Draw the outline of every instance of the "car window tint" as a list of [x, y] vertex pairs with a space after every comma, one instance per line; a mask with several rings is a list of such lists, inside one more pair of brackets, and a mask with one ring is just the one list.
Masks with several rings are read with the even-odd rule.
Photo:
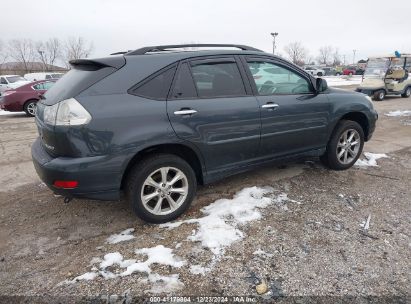
[[7, 84], [7, 82], [3, 77], [1, 78], [0, 79], [0, 83], [3, 84]]
[[312, 93], [311, 86], [309, 82], [305, 78], [290, 70], [270, 62], [265, 62], [258, 61], [254, 62], [247, 62], [250, 70], [258, 68], [258, 73], [252, 73], [259, 95], [269, 95], [292, 94], [303, 94]]
[[220, 63], [208, 63], [195, 65], [191, 67], [194, 81], [196, 85], [199, 97], [203, 97], [207, 98], [227, 96], [241, 96], [246, 94], [245, 88], [237, 65], [235, 62], [222, 62]]
[[174, 75], [175, 67], [173, 67], [161, 73], [140, 85], [135, 89], [133, 90], [133, 94], [151, 99], [162, 100], [166, 100], [171, 84]]
[[172, 98], [178, 99], [187, 98], [196, 98], [197, 96], [197, 92], [187, 63], [183, 63], [180, 67], [177, 73], [172, 94]]

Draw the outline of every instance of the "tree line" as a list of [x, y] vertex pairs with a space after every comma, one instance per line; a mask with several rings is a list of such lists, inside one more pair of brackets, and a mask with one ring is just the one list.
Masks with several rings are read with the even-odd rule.
[[324, 46], [319, 48], [317, 57], [312, 57], [309, 52], [307, 48], [305, 48], [301, 42], [292, 42], [285, 46], [284, 49], [285, 52], [291, 61], [296, 64], [301, 66], [307, 64], [315, 64], [315, 63], [327, 65], [337, 66], [342, 64], [341, 60], [341, 56], [338, 49], [331, 46]]
[[13, 39], [6, 41], [0, 40], [0, 71], [6, 62], [18, 62], [26, 72], [31, 70], [31, 64], [34, 62], [41, 62], [46, 72], [51, 66], [60, 65], [64, 65], [64, 67], [69, 68], [69, 61], [74, 59], [85, 58], [89, 57], [94, 48], [92, 43], [81, 37], [70, 37], [65, 40], [62, 40], [58, 38], [53, 38], [43, 41], [35, 41], [31, 39]]

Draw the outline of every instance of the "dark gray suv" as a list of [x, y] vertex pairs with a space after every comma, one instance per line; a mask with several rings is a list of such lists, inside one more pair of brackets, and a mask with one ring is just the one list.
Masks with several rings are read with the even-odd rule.
[[[107, 200], [118, 200], [123, 192], [127, 195], [137, 215], [146, 221], [158, 223], [174, 219], [186, 210], [195, 196], [197, 183], [204, 184], [275, 161], [283, 162], [303, 156], [318, 156], [330, 169], [341, 170], [350, 168], [361, 154], [364, 142], [371, 138], [378, 116], [369, 98], [363, 94], [328, 88], [324, 80], [313, 77], [298, 67], [283, 59], [247, 46], [235, 45], [173, 45], [148, 47], [105, 58], [77, 60], [71, 61], [72, 69], [47, 92], [37, 107], [36, 122], [40, 136], [32, 146], [33, 163], [40, 177], [53, 191], [68, 198], [77, 197]], [[196, 47], [195, 51], [183, 51], [187, 47]]]

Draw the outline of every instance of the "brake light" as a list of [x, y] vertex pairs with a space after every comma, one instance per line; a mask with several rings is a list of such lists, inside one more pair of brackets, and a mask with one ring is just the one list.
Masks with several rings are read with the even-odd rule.
[[84, 125], [90, 122], [91, 116], [83, 106], [74, 98], [69, 99], [65, 100], [51, 106], [46, 106], [44, 112], [44, 122], [50, 125], [62, 125], [67, 126], [80, 125]]
[[53, 185], [57, 188], [69, 189], [73, 189], [77, 187], [78, 185], [78, 181], [70, 181], [56, 180]]

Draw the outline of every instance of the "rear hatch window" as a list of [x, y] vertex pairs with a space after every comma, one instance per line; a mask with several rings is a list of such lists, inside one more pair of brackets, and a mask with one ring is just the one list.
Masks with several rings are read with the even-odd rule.
[[74, 97], [95, 83], [114, 72], [117, 68], [109, 67], [97, 68], [91, 69], [94, 67], [76, 66], [72, 69], [60, 79], [56, 83], [52, 88], [47, 91], [44, 96], [46, 98], [40, 102], [46, 105], [52, 105], [66, 99]]

